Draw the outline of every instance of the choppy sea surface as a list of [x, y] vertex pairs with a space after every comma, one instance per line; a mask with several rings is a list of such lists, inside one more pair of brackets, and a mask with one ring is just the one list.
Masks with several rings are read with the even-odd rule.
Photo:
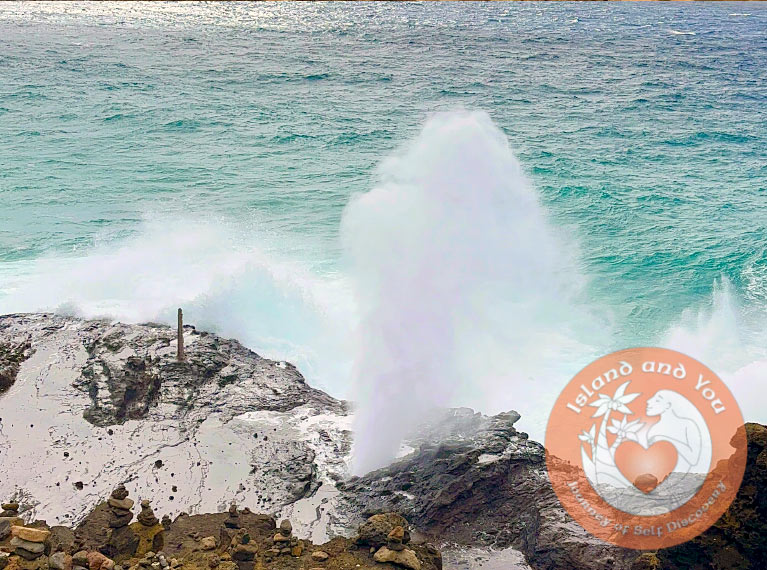
[[[555, 3], [294, 4], [96, 3], [0, 3], [0, 313], [49, 309], [136, 321], [172, 321], [177, 306], [184, 306], [188, 321], [239, 338], [260, 353], [296, 361], [310, 381], [339, 396], [356, 397], [364, 371], [381, 359], [445, 379], [444, 401], [493, 411], [518, 408], [537, 437], [548, 400], [581, 367], [601, 353], [633, 345], [673, 346], [698, 357], [730, 381], [748, 419], [766, 419], [760, 399], [767, 360], [767, 4], [718, 2], [709, 4]], [[390, 321], [383, 332], [408, 337], [408, 318], [433, 301], [432, 287], [448, 274], [450, 304], [459, 302], [461, 318], [438, 322], [440, 331], [418, 330], [413, 352], [400, 340], [373, 358], [361, 347], [384, 308]], [[379, 199], [349, 213], [351, 197], [372, 192]], [[500, 209], [504, 218], [489, 240], [482, 227]], [[445, 365], [418, 367], [432, 355]]]

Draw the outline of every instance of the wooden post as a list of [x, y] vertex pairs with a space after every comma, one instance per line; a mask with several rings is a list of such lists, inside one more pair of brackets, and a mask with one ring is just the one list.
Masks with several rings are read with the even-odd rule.
[[177, 359], [180, 363], [185, 359], [183, 339], [183, 315], [182, 310], [180, 307], [178, 310], [178, 331], [177, 354]]

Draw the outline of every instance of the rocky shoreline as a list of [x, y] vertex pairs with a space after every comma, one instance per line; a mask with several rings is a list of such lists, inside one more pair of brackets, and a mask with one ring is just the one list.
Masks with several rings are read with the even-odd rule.
[[18, 515], [18, 503], [6, 503], [0, 521], [0, 570], [237, 570], [310, 568], [314, 570], [380, 569], [393, 567], [414, 570], [442, 570], [441, 554], [432, 544], [412, 540], [407, 521], [395, 513], [379, 514], [368, 519], [351, 538], [337, 538], [319, 546], [294, 536], [291, 522], [285, 518], [278, 526], [272, 516], [252, 513], [249, 508], [240, 509], [233, 503], [226, 513], [193, 515], [181, 514], [173, 521], [166, 517], [158, 521], [147, 499], [141, 500], [141, 510], [134, 523], [131, 508], [134, 503], [124, 486], [118, 486], [104, 503], [99, 504], [77, 527], [51, 526], [39, 520], [26, 524]]
[[[176, 330], [157, 324], [133, 325], [47, 314], [0, 315], [0, 372], [5, 388], [0, 394], [0, 497], [8, 498], [8, 527], [25, 525], [74, 537], [66, 555], [95, 552], [121, 565], [139, 535], [138, 552], [162, 552], [164, 559], [209, 568], [211, 554], [197, 542], [212, 535], [219, 563], [235, 563], [240, 570], [262, 567], [270, 556], [287, 568], [387, 567], [411, 549], [422, 564], [437, 567], [437, 548], [444, 554], [445, 568], [527, 569], [580, 568], [767, 568], [763, 521], [767, 520], [767, 427], [748, 423], [749, 461], [742, 489], [727, 515], [691, 543], [651, 554], [624, 550], [594, 539], [570, 518], [558, 502], [547, 477], [544, 448], [514, 427], [520, 416], [514, 411], [489, 417], [467, 409], [434, 411], [405, 441], [411, 453], [387, 467], [358, 478], [349, 478], [351, 406], [307, 385], [300, 373], [289, 363], [266, 360], [233, 340], [184, 327], [185, 361], [176, 361]], [[358, 544], [354, 536], [374, 516], [403, 517], [371, 546]], [[233, 536], [223, 539], [220, 530], [236, 519], [248, 529], [249, 541], [232, 545]], [[41, 550], [9, 534], [0, 552]], [[303, 554], [313, 552], [319, 543], [338, 565], [316, 564]], [[163, 569], [159, 555], [149, 560], [133, 557], [127, 567]], [[43, 550], [49, 564], [56, 547], [47, 538]], [[302, 540], [305, 552], [296, 557], [282, 550], [294, 548]], [[131, 495], [142, 499], [135, 523]], [[81, 556], [77, 567], [100, 570], [91, 563]], [[291, 520], [289, 529], [276, 526], [279, 519]], [[12, 553], [15, 561], [23, 566], [31, 561]], [[228, 511], [233, 503], [254, 508]], [[163, 547], [153, 541], [162, 533]]]

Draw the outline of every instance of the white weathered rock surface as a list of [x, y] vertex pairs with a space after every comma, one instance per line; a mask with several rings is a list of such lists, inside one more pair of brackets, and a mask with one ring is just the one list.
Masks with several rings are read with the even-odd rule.
[[27, 519], [44, 518], [51, 524], [74, 524], [123, 481], [133, 497], [150, 499], [157, 513], [169, 514], [223, 511], [233, 501], [264, 512], [276, 512], [311, 494], [324, 483], [344, 476], [350, 445], [350, 419], [345, 404], [307, 386], [299, 372], [290, 364], [263, 359], [237, 342], [185, 328], [186, 362], [176, 363], [175, 330], [159, 325], [128, 325], [45, 314], [0, 316], [0, 346], [30, 345], [29, 357], [21, 363], [14, 383], [0, 398], [0, 498], [17, 498], [32, 509], [23, 513]]

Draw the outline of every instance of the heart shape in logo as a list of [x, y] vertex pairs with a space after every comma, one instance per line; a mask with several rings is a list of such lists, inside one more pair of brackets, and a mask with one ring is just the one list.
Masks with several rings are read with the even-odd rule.
[[677, 462], [678, 454], [675, 448], [670, 442], [664, 441], [657, 442], [645, 449], [638, 443], [631, 441], [625, 441], [620, 444], [615, 453], [615, 464], [624, 476], [633, 483], [636, 488], [646, 494], [650, 492], [663, 482], [673, 470]]

